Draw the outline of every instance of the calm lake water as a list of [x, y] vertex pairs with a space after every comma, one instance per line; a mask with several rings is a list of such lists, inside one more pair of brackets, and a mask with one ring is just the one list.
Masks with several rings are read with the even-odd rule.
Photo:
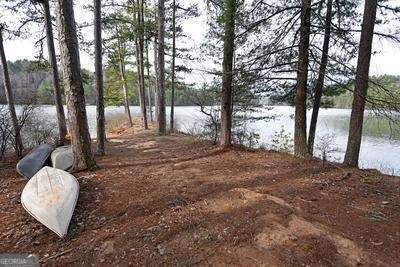
[[[365, 123], [362, 142], [360, 160], [360, 167], [378, 169], [384, 173], [400, 175], [400, 140], [399, 136], [391, 136], [389, 128], [386, 122], [368, 114]], [[348, 126], [350, 114], [350, 110], [342, 109], [322, 109], [320, 113], [317, 131], [316, 144], [322, 136], [329, 134], [334, 135], [334, 145], [339, 151], [332, 153], [331, 160], [339, 162], [343, 160], [345, 150], [347, 142]], [[293, 138], [294, 126], [293, 117], [295, 108], [286, 106], [276, 106], [260, 110], [258, 115], [269, 116], [273, 115], [276, 119], [258, 121], [249, 123], [248, 128], [257, 132], [260, 136], [259, 143], [267, 147], [271, 147], [273, 137], [282, 129]], [[177, 107], [175, 112], [177, 124], [177, 128], [182, 131], [186, 132], [196, 126], [199, 127], [204, 119], [204, 115], [200, 111], [198, 107]], [[95, 137], [96, 119], [96, 113], [95, 106], [87, 106], [87, 112], [90, 131], [92, 136]], [[47, 114], [49, 119], [56, 120], [55, 111], [55, 106], [42, 106], [42, 114]], [[106, 116], [123, 113], [124, 107], [106, 107]], [[139, 116], [140, 112], [139, 107], [133, 106], [130, 110], [134, 116]], [[308, 120], [310, 120], [311, 112], [308, 112]], [[167, 107], [167, 116], [169, 113], [169, 107]]]

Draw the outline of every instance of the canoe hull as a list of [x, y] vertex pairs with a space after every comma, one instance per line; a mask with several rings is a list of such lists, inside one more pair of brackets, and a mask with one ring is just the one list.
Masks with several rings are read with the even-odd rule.
[[57, 234], [59, 237], [63, 238], [67, 233], [69, 224], [75, 208], [79, 193], [79, 184], [75, 177], [64, 171], [49, 167], [43, 167], [39, 172], [30, 179], [23, 190], [21, 197], [21, 202], [25, 210], [38, 221]]
[[70, 171], [73, 165], [74, 160], [72, 148], [71, 146], [63, 146], [55, 149], [51, 154], [51, 162], [53, 167], [59, 169], [66, 171]]
[[54, 149], [54, 147], [48, 144], [41, 144], [35, 148], [17, 163], [16, 169], [18, 173], [19, 173], [24, 177], [28, 179], [29, 179], [35, 175], [44, 165], [46, 165], [49, 158], [51, 154]]

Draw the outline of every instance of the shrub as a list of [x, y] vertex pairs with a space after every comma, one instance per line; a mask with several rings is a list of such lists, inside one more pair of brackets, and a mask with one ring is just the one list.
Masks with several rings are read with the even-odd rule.
[[56, 122], [48, 119], [48, 116], [42, 113], [39, 108], [35, 108], [27, 114], [21, 130], [21, 135], [23, 138], [24, 146], [27, 148], [31, 148], [38, 145], [45, 143], [56, 144], [58, 141], [58, 127]]
[[337, 146], [336, 143], [336, 137], [334, 134], [328, 133], [319, 137], [315, 145], [315, 150], [316, 150], [318, 154], [317, 154], [324, 162], [330, 160], [332, 160], [332, 154], [333, 154], [340, 151]]
[[[28, 149], [43, 143], [55, 144], [57, 142], [58, 134], [58, 128], [56, 122], [49, 120], [47, 116], [38, 108], [32, 104], [29, 104], [22, 106], [18, 113], [18, 120], [20, 128], [20, 132], [24, 147]], [[0, 106], [0, 158], [2, 158], [7, 151], [13, 149], [15, 142], [15, 137], [11, 123], [9, 112], [6, 106]]]
[[288, 153], [293, 153], [293, 139], [290, 133], [289, 133], [285, 130], [283, 126], [281, 126], [281, 130], [275, 132], [273, 137], [272, 140], [271, 149], [281, 152]]

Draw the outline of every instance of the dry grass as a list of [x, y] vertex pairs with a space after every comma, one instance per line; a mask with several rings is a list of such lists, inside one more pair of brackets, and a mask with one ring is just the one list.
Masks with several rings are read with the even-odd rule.
[[109, 132], [114, 132], [123, 127], [128, 125], [128, 119], [125, 113], [117, 113], [113, 114], [110, 114], [106, 116], [106, 131]]

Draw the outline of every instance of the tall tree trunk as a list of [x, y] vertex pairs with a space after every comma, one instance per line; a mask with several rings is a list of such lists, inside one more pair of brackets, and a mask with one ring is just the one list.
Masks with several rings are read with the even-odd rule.
[[365, 4], [361, 34], [357, 67], [353, 99], [352, 110], [350, 119], [348, 140], [346, 152], [344, 160], [344, 164], [351, 166], [358, 166], [359, 156], [361, 144], [363, 123], [365, 106], [365, 99], [367, 95], [370, 64], [372, 45], [375, 22], [376, 18], [377, 4], [377, 0], [365, 0]]
[[132, 117], [131, 116], [129, 104], [129, 99], [127, 85], [126, 77], [125, 72], [125, 64], [123, 60], [121, 58], [119, 61], [119, 66], [122, 83], [124, 97], [124, 101], [125, 111], [128, 118], [129, 127], [133, 127]]
[[224, 0], [223, 4], [224, 14], [224, 44], [223, 65], [222, 88], [221, 113], [221, 139], [220, 144], [224, 147], [229, 147], [231, 144], [232, 113], [232, 92], [233, 70], [234, 43], [235, 35], [235, 23], [236, 11], [237, 5], [236, 0]]
[[13, 127], [15, 142], [15, 149], [16, 155], [19, 159], [22, 155], [23, 149], [23, 145], [20, 133], [20, 128], [18, 120], [15, 109], [13, 92], [12, 92], [10, 79], [7, 62], [4, 49], [3, 43], [3, 39], [2, 34], [3, 28], [0, 24], [0, 59], [3, 72], [3, 76], [4, 82], [5, 93], [8, 105], [11, 121]]
[[95, 55], [95, 81], [97, 96], [97, 101], [96, 105], [97, 111], [97, 152], [100, 156], [105, 154], [105, 143], [106, 139], [105, 126], [104, 96], [103, 74], [102, 59], [102, 47], [101, 24], [102, 26], [101, 17], [101, 0], [94, 0], [94, 33]]
[[166, 135], [166, 123], [165, 100], [165, 63], [164, 59], [165, 47], [165, 42], [164, 38], [165, 34], [165, 0], [158, 0], [158, 47], [157, 51], [158, 53], [157, 57], [158, 61], [157, 63], [158, 69], [158, 74], [157, 99], [157, 130], [159, 135]]
[[297, 72], [296, 98], [295, 101], [295, 118], [294, 141], [294, 154], [301, 157], [308, 157], [306, 129], [306, 114], [307, 110], [306, 106], [307, 88], [308, 73], [309, 53], [310, 25], [311, 0], [302, 0], [301, 13], [300, 39], [299, 50], [299, 54]]
[[132, 117], [131, 116], [129, 102], [129, 98], [127, 84], [125, 72], [125, 64], [122, 58], [120, 56], [119, 63], [119, 67], [122, 84], [124, 98], [124, 102], [125, 112], [127, 116], [129, 125], [129, 127], [133, 127]]
[[147, 71], [148, 89], [148, 101], [149, 113], [151, 122], [153, 122], [153, 118], [152, 103], [151, 82], [152, 84], [151, 79], [150, 72], [149, 59], [148, 44], [148, 40], [146, 40], [146, 46], [145, 44], [146, 50], [146, 67]]
[[132, 117], [131, 116], [129, 102], [129, 97], [125, 72], [125, 58], [122, 54], [122, 45], [121, 45], [118, 27], [116, 27], [117, 38], [118, 54], [118, 58], [120, 75], [122, 83], [122, 86], [124, 98], [124, 104], [125, 112], [127, 116], [129, 125], [129, 127], [133, 127]]
[[171, 97], [170, 118], [170, 131], [173, 132], [174, 130], [174, 108], [175, 102], [174, 104], [175, 98], [175, 68], [176, 48], [176, 2], [177, 1], [173, 0], [172, 7], [173, 7], [172, 20], [172, 56], [171, 77]]
[[325, 29], [323, 46], [321, 59], [318, 77], [315, 88], [315, 92], [314, 99], [312, 115], [310, 125], [308, 140], [308, 151], [309, 155], [313, 156], [314, 143], [317, 124], [318, 116], [320, 105], [321, 99], [323, 92], [324, 82], [326, 69], [328, 61], [329, 46], [330, 40], [331, 31], [332, 11], [332, 6], [333, 0], [328, 0], [327, 4], [327, 8], [325, 22]]
[[62, 100], [62, 94], [60, 86], [59, 74], [58, 69], [53, 36], [52, 23], [50, 9], [48, 0], [44, 0], [42, 3], [45, 15], [46, 37], [49, 57], [49, 61], [52, 69], [52, 76], [54, 92], [54, 97], [57, 114], [59, 141], [60, 146], [64, 144], [66, 140], [67, 131], [65, 115]]
[[[157, 38], [155, 35], [153, 43], [154, 59], [154, 74], [155, 72], [154, 79], [154, 86], [153, 88], [154, 92], [154, 96], [155, 102], [154, 100], [155, 110], [155, 120], [157, 120], [158, 114], [158, 100], [157, 102], [158, 96], [157, 98], [158, 90], [158, 61], [157, 52], [158, 54], [157, 47]], [[157, 22], [157, 18], [156, 16], [156, 20]]]
[[91, 141], [88, 128], [84, 90], [81, 77], [81, 73], [76, 25], [74, 17], [73, 5], [73, 1], [57, 0], [57, 15], [61, 55], [61, 60], [62, 64], [64, 85], [66, 90], [68, 114], [68, 119], [74, 157], [74, 163], [71, 171], [79, 171], [87, 169], [93, 169], [97, 167], [91, 149]]
[[143, 97], [144, 111], [145, 116], [144, 119], [144, 129], [148, 129], [147, 108], [146, 103], [145, 82], [145, 76], [144, 51], [144, 37], [145, 31], [144, 26], [145, 28], [144, 21], [144, 0], [140, 0], [140, 29], [139, 42], [140, 54], [141, 76], [140, 74], [141, 80], [141, 88]]
[[143, 0], [137, 0], [138, 10], [137, 14], [138, 32], [138, 36], [136, 39], [136, 49], [137, 65], [139, 84], [139, 98], [142, 116], [142, 125], [144, 129], [148, 129], [147, 115], [146, 102], [146, 98], [144, 84], [144, 19], [143, 21], [144, 14], [144, 10]]
[[135, 47], [137, 63], [136, 65], [137, 69], [137, 79], [139, 103], [141, 111], [142, 120], [142, 126], [145, 130], [146, 129], [148, 128], [147, 123], [147, 116], [146, 105], [144, 89], [142, 85], [142, 68], [140, 58], [140, 54], [139, 41], [137, 37], [135, 40]]
[[[152, 90], [150, 74], [149, 55], [148, 49], [149, 45], [149, 37], [144, 31], [145, 49], [146, 57], [146, 61], [145, 66], [146, 64], [147, 78], [147, 86], [148, 106], [150, 118], [150, 121], [153, 122], [153, 118], [152, 101]], [[143, 10], [146, 10], [147, 8], [146, 0], [142, 0], [143, 2]], [[143, 27], [144, 29], [145, 18], [144, 13], [143, 16]], [[150, 18], [148, 18], [148, 21], [150, 21]]]

